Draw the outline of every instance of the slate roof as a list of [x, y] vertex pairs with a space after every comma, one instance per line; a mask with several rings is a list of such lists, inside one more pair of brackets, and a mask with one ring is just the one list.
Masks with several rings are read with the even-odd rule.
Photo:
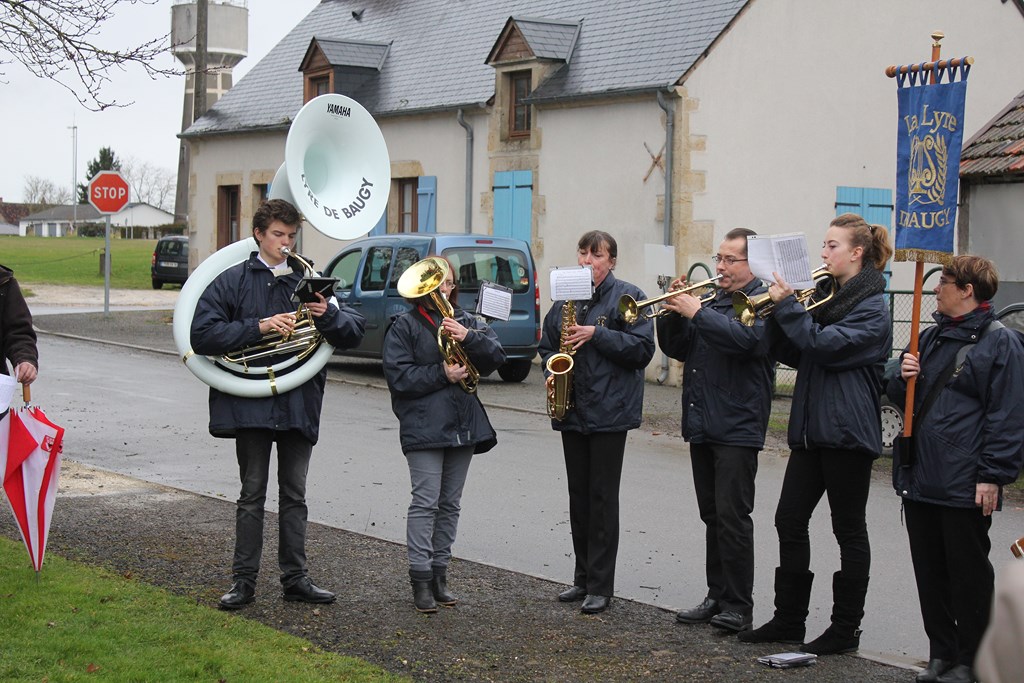
[[568, 61], [578, 32], [582, 22], [554, 22], [537, 19], [515, 17], [515, 22], [537, 58], [544, 59], [556, 59]]
[[[202, 117], [181, 135], [187, 137], [259, 130], [286, 129], [303, 102], [303, 77], [298, 68], [313, 37], [392, 44], [379, 76], [366, 81], [353, 96], [376, 117], [481, 106], [494, 94], [495, 70], [484, 62], [509, 17], [528, 17], [549, 22], [583, 23], [568, 66], [560, 68], [540, 85], [533, 96], [534, 101], [561, 100], [657, 90], [676, 85], [750, 0], [477, 0], [462, 2], [440, 0], [323, 0]], [[548, 36], [553, 51], [564, 37]], [[359, 20], [352, 14], [364, 9]]]
[[387, 55], [389, 46], [386, 44], [330, 39], [317, 36], [317, 42], [324, 54], [325, 59], [333, 66], [343, 66], [369, 68], [379, 71], [383, 65]]
[[76, 213], [74, 205], [65, 205], [55, 206], [23, 217], [21, 220], [36, 221], [69, 221], [74, 219], [80, 222], [100, 220], [101, 214], [90, 204], [78, 204]]
[[979, 177], [999, 175], [1024, 175], [1024, 92], [1022, 92], [999, 114], [970, 139], [962, 151], [960, 173], [961, 177]]

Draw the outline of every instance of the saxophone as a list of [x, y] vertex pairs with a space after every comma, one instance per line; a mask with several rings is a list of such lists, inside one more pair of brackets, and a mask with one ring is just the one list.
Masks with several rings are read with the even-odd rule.
[[563, 420], [567, 412], [572, 406], [572, 389], [574, 360], [572, 356], [575, 352], [572, 347], [566, 340], [569, 334], [569, 328], [576, 325], [576, 317], [575, 302], [570, 300], [562, 305], [561, 317], [560, 351], [549, 357], [546, 363], [546, 368], [553, 381], [547, 384], [547, 412], [550, 418], [557, 420]]

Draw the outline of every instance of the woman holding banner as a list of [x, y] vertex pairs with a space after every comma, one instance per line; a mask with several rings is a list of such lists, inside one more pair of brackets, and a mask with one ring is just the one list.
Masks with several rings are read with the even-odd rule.
[[[826, 234], [821, 256], [835, 280], [835, 295], [809, 311], [794, 299], [794, 291], [778, 274], [768, 291], [776, 307], [766, 330], [774, 358], [798, 370], [787, 434], [792, 453], [788, 463], [775, 517], [780, 549], [780, 563], [775, 576], [775, 615], [760, 628], [738, 634], [742, 642], [803, 643], [811, 589], [809, 519], [823, 495], [828, 496], [834, 534], [840, 547], [841, 569], [833, 575], [833, 607], [830, 627], [818, 638], [801, 646], [802, 651], [819, 655], [849, 652], [857, 649], [870, 568], [870, 553], [865, 514], [873, 461], [881, 451], [880, 404], [881, 377], [892, 345], [891, 319], [884, 295], [885, 281], [882, 272], [892, 252], [886, 228], [867, 224], [861, 216], [848, 213], [834, 218]], [[832, 282], [821, 282], [814, 300], [823, 300]]]

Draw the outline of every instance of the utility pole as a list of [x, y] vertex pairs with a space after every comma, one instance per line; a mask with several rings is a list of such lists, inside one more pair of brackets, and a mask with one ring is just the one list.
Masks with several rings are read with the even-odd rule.
[[73, 147], [72, 163], [73, 171], [72, 195], [71, 196], [73, 208], [72, 229], [72, 233], [77, 235], [77, 212], [78, 200], [77, 195], [78, 191], [77, 184], [77, 126], [73, 118], [73, 125], [69, 127], [72, 131]]
[[197, 0], [197, 32], [195, 42], [196, 50], [195, 61], [193, 121], [198, 120], [205, 112], [207, 108], [207, 71], [208, 39], [208, 0]]

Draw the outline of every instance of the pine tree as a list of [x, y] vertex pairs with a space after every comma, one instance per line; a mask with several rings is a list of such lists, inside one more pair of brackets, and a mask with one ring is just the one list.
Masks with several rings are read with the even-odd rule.
[[121, 164], [120, 160], [116, 158], [114, 151], [108, 147], [100, 148], [97, 158], [89, 162], [87, 169], [86, 182], [78, 184], [78, 204], [84, 204], [88, 203], [88, 180], [91, 180], [99, 171], [108, 170], [121, 171]]

